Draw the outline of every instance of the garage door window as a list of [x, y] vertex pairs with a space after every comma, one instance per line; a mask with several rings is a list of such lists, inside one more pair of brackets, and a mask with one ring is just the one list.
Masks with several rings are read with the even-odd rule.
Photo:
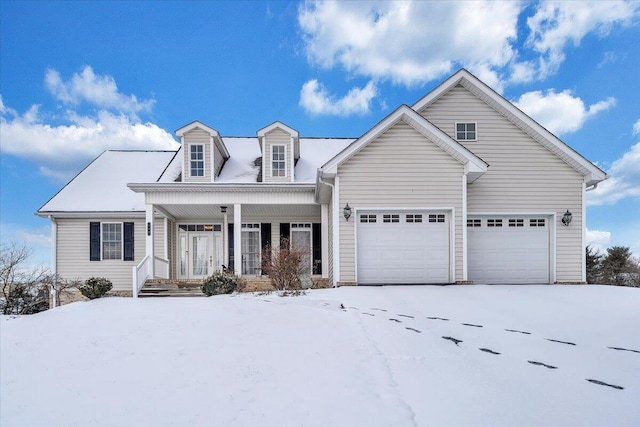
[[422, 214], [407, 214], [406, 217], [406, 222], [409, 223], [422, 223]]
[[545, 219], [530, 219], [530, 227], [544, 227], [545, 225]]
[[522, 219], [509, 219], [508, 221], [509, 227], [523, 227], [524, 225], [524, 220]]
[[502, 227], [502, 219], [488, 219], [487, 222], [487, 227]]
[[429, 223], [444, 223], [445, 221], [445, 215], [443, 214], [430, 214], [429, 217]]
[[363, 223], [376, 223], [377, 221], [377, 216], [374, 214], [364, 214], [360, 215], [360, 222]]
[[468, 219], [467, 222], [467, 227], [481, 227], [481, 219]]
[[398, 214], [383, 214], [383, 222], [386, 223], [399, 223], [400, 221], [400, 215]]

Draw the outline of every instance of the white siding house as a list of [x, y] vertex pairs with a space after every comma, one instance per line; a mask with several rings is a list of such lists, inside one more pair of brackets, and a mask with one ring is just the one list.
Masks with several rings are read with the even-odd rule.
[[36, 212], [55, 223], [55, 269], [65, 278], [109, 277], [117, 290], [137, 293], [147, 278], [200, 279], [227, 265], [239, 275], [262, 276], [261, 255], [267, 245], [279, 245], [282, 237], [307, 247], [311, 255], [310, 275], [338, 285], [459, 283], [584, 283], [585, 191], [608, 176], [464, 69], [460, 70], [411, 107], [401, 106], [359, 138], [307, 138], [280, 121], [258, 130], [254, 138], [222, 137], [217, 130], [197, 121], [175, 131], [182, 145], [177, 152], [105, 152]]

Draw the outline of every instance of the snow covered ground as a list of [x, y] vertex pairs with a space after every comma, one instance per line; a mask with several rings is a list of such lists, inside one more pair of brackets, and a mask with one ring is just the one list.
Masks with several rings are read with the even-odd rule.
[[39, 314], [18, 318], [0, 317], [1, 348], [0, 371], [0, 426], [442, 426], [640, 426], [640, 289], [597, 286], [453, 286], [447, 287], [365, 287], [316, 290], [298, 298], [247, 294], [206, 298], [136, 299], [112, 298], [76, 303]]

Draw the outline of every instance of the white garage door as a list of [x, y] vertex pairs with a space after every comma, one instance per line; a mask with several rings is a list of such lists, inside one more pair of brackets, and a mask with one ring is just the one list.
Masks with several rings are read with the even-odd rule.
[[390, 212], [359, 212], [357, 216], [357, 278], [359, 284], [404, 284], [449, 283], [449, 237], [450, 223], [449, 214], [444, 212], [414, 212], [410, 213]]
[[468, 242], [468, 276], [474, 283], [483, 284], [533, 284], [550, 283], [550, 218], [543, 216], [530, 217], [518, 216], [507, 216], [475, 217], [470, 215], [467, 220]]

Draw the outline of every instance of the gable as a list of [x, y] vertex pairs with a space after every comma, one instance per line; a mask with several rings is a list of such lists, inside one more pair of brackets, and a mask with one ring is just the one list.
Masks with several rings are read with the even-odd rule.
[[[514, 125], [536, 142], [581, 174], [588, 187], [608, 178], [605, 172], [600, 169], [563, 142], [530, 117], [516, 107], [466, 70], [461, 69], [440, 85], [413, 105], [414, 109], [428, 116], [427, 110], [432, 110], [435, 104], [453, 90], [466, 89], [467, 91]], [[449, 110], [450, 114], [456, 114], [455, 110]], [[444, 108], [441, 104], [439, 108]]]

